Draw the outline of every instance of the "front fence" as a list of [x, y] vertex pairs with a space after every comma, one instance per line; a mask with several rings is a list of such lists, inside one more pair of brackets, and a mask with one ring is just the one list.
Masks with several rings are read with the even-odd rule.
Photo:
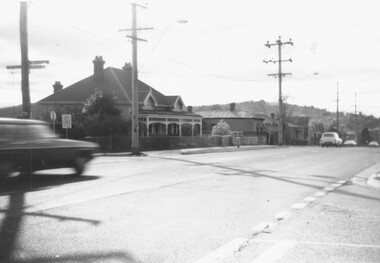
[[[162, 150], [192, 148], [216, 147], [221, 146], [232, 146], [236, 145], [236, 137], [228, 136], [177, 136], [159, 136], [153, 137], [140, 137], [140, 147], [141, 151]], [[99, 152], [127, 152], [131, 151], [131, 136], [118, 136], [116, 137], [86, 137], [85, 140], [99, 144]], [[266, 144], [266, 136], [254, 136], [250, 137], [240, 137], [240, 145], [261, 145]]]

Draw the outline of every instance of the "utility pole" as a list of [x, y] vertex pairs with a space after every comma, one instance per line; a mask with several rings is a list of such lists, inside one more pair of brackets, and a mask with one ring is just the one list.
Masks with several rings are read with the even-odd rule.
[[146, 9], [146, 7], [132, 2], [132, 29], [128, 29], [120, 30], [118, 31], [131, 31], [132, 35], [127, 37], [132, 39], [132, 98], [132, 155], [140, 155], [139, 134], [139, 112], [138, 89], [138, 78], [137, 57], [137, 41], [147, 41], [137, 37], [137, 30], [148, 30], [154, 28], [137, 28], [137, 23], [136, 10], [137, 6]]
[[336, 114], [337, 124], [337, 132], [339, 135], [339, 82], [337, 82], [337, 110]]
[[287, 75], [291, 75], [291, 73], [282, 73], [282, 62], [292, 62], [292, 59], [282, 60], [281, 51], [282, 45], [284, 45], [288, 44], [293, 45], [293, 43], [291, 39], [287, 42], [282, 42], [281, 40], [281, 36], [279, 36], [279, 39], [274, 43], [269, 43], [269, 40], [265, 46], [269, 47], [277, 45], [278, 47], [278, 60], [265, 60], [262, 62], [267, 63], [271, 62], [273, 63], [277, 63], [279, 64], [278, 73], [276, 74], [268, 74], [268, 76], [278, 76], [279, 80], [279, 119], [278, 140], [278, 145], [281, 146], [283, 145], [283, 111], [282, 84], [282, 77]]
[[21, 57], [21, 65], [6, 66], [7, 69], [21, 69], [22, 75], [21, 85], [22, 95], [22, 110], [23, 118], [30, 119], [31, 117], [31, 104], [29, 84], [29, 73], [30, 69], [43, 68], [46, 66], [40, 64], [49, 64], [49, 61], [47, 60], [29, 61], [28, 56], [28, 41], [27, 18], [27, 2], [20, 2], [20, 23], [19, 27], [20, 33]]
[[355, 91], [355, 108], [354, 123], [354, 129], [355, 141], [357, 141], [357, 105], [356, 100], [357, 94]]

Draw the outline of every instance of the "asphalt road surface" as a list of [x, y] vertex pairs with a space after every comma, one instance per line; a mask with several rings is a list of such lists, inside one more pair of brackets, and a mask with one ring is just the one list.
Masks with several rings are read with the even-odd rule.
[[177, 152], [153, 152], [144, 157], [115, 156], [111, 157], [98, 157], [92, 161], [83, 176], [75, 177], [70, 169], [53, 170], [37, 173], [27, 182], [21, 183], [14, 177], [0, 182], [0, 262], [155, 262], [310, 262], [357, 262], [380, 262], [380, 190], [352, 185], [350, 179], [362, 171], [380, 161], [380, 150], [371, 148], [348, 148], [286, 147], [270, 149], [190, 155], [182, 155]]

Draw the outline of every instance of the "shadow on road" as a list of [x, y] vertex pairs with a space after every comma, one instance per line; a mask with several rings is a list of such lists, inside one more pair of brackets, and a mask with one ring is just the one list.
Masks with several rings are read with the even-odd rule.
[[7, 195], [10, 193], [20, 191], [26, 192], [37, 191], [56, 186], [65, 184], [78, 183], [84, 181], [95, 180], [100, 178], [97, 176], [92, 176], [88, 175], [84, 176], [76, 176], [73, 174], [66, 174], [62, 173], [56, 174], [46, 174], [48, 173], [40, 174], [36, 173], [31, 175], [26, 178], [20, 178], [20, 176], [13, 176], [5, 178], [0, 179], [0, 195]]
[[[321, 186], [308, 183], [304, 182], [297, 182], [300, 181], [321, 181], [330, 184], [339, 179], [338, 178], [322, 175], [308, 175], [312, 177], [323, 178], [327, 179], [309, 179], [297, 178], [285, 176], [278, 177], [267, 173], [275, 173], [278, 171], [260, 170], [250, 170], [233, 167], [226, 166], [219, 163], [205, 163], [189, 160], [177, 158], [169, 157], [154, 157], [157, 158], [170, 160], [189, 163], [194, 165], [205, 166], [211, 166], [217, 168], [225, 170], [218, 173], [221, 175], [226, 176], [244, 176], [259, 177], [263, 177], [279, 181], [298, 185], [316, 189], [317, 190], [321, 190]], [[355, 194], [345, 191], [341, 187], [339, 192], [341, 194], [348, 195], [371, 200], [376, 201], [380, 201], [380, 198], [359, 194]]]
[[59, 262], [138, 262], [130, 255], [124, 251], [107, 251], [88, 254], [87, 253], [70, 255], [58, 255], [54, 258], [50, 257], [40, 257], [34, 258], [24, 254], [23, 256], [18, 255], [18, 249], [23, 245], [18, 243], [20, 235], [20, 231], [23, 221], [26, 216], [41, 217], [45, 217], [62, 221], [71, 221], [90, 224], [96, 227], [102, 221], [83, 218], [71, 217], [44, 213], [40, 211], [36, 212], [25, 212], [25, 194], [29, 192], [36, 191], [60, 185], [98, 179], [98, 176], [85, 176], [75, 177], [65, 174], [34, 174], [25, 180], [21, 180], [17, 176], [4, 179], [0, 181], [0, 197], [9, 196], [8, 207], [0, 209], [0, 219], [3, 218], [0, 222], [0, 262], [8, 263], [22, 263], [26, 262], [30, 263]]

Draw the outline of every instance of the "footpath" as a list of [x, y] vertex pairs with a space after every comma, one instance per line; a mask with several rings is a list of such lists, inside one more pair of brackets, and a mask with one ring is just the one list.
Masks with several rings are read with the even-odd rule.
[[[245, 145], [239, 147], [235, 146], [217, 147], [196, 148], [178, 149], [171, 150], [149, 151], [145, 151], [140, 155], [143, 156], [161, 155], [174, 154], [188, 155], [195, 154], [202, 154], [213, 153], [230, 152], [241, 151], [258, 150], [273, 149], [286, 148], [289, 146], [282, 146], [282, 147], [270, 145]], [[132, 156], [131, 152], [121, 152], [117, 153], [98, 153], [94, 156]]]

